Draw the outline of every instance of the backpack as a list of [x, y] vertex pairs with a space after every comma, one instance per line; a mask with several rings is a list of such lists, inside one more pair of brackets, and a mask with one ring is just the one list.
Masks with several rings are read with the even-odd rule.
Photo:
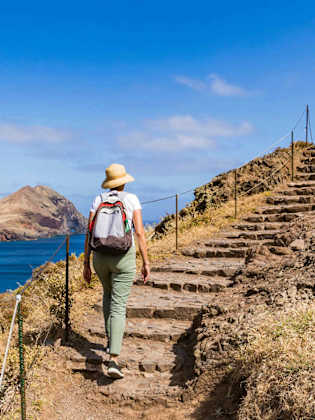
[[127, 194], [126, 192], [110, 191], [110, 192], [101, 194], [102, 201], [97, 210], [89, 226], [89, 243], [92, 250], [106, 254], [115, 255], [124, 254], [128, 251], [132, 244], [132, 235], [129, 223], [126, 216], [125, 206], [123, 200]]

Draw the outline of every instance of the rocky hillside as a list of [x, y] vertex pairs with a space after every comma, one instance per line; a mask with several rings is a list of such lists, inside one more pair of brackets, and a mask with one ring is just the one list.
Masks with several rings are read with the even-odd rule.
[[212, 410], [220, 414], [212, 418], [229, 419], [313, 419], [315, 414], [314, 328], [315, 324], [314, 242], [315, 238], [314, 223], [314, 213], [300, 217], [289, 224], [288, 228], [276, 235], [277, 241], [281, 242], [286, 252], [281, 255], [271, 254], [266, 246], [253, 247], [243, 267], [231, 279], [234, 283], [226, 297], [222, 293], [220, 302], [206, 306], [201, 313], [195, 333], [195, 379], [190, 389], [190, 398], [197, 394], [205, 394], [204, 402], [198, 408], [198, 418], [204, 418]]
[[36, 239], [42, 237], [47, 237], [70, 233], [80, 233], [84, 231], [86, 227], [86, 219], [75, 207], [68, 199], [46, 186], [38, 186], [34, 187], [26, 186], [16, 192], [0, 200], [0, 241]]
[[[250, 195], [272, 190], [277, 186], [289, 181], [291, 176], [290, 148], [278, 148], [273, 152], [254, 159], [237, 169], [237, 194], [240, 195], [246, 193]], [[185, 207], [179, 213], [179, 217], [182, 219], [186, 217], [193, 217], [204, 212], [208, 209], [219, 206], [228, 201], [234, 198], [235, 190], [235, 169], [220, 174], [215, 177], [208, 183], [199, 187], [194, 190], [194, 200]], [[159, 238], [169, 231], [173, 230], [175, 226], [175, 214], [169, 214], [155, 227], [155, 239]], [[303, 150], [307, 145], [303, 142], [295, 142], [295, 156], [294, 163], [296, 168], [299, 164]]]

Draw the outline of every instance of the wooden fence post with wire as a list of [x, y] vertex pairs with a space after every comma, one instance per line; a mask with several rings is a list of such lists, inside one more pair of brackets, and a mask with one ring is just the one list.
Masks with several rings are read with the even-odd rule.
[[306, 124], [305, 128], [306, 132], [305, 133], [305, 141], [307, 145], [308, 143], [308, 139], [309, 123], [309, 107], [310, 106], [306, 105]]
[[176, 252], [178, 249], [178, 217], [179, 219], [178, 210], [178, 198], [179, 194], [176, 194]]
[[294, 134], [292, 130], [291, 132], [291, 180], [293, 183], [294, 179]]
[[235, 169], [234, 174], [234, 217], [236, 220], [237, 216], [237, 169]]

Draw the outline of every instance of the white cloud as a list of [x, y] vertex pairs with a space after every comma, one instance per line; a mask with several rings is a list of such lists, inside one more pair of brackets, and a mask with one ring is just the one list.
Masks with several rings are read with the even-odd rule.
[[211, 81], [210, 84], [211, 91], [216, 94], [220, 96], [244, 96], [248, 94], [249, 92], [243, 88], [236, 85], [233, 85], [227, 82], [226, 81], [215, 74], [210, 74], [209, 77]]
[[209, 91], [217, 95], [222, 96], [244, 96], [249, 95], [252, 93], [246, 89], [236, 85], [229, 83], [225, 80], [219, 76], [215, 74], [210, 74], [206, 82], [201, 80], [189, 78], [185, 76], [176, 76], [175, 79], [177, 83], [184, 85], [192, 89], [199, 91]]
[[168, 151], [201, 150], [213, 147], [217, 144], [219, 137], [235, 137], [249, 134], [252, 130], [252, 125], [248, 122], [243, 122], [237, 125], [233, 125], [226, 122], [211, 118], [201, 119], [197, 119], [189, 115], [176, 115], [162, 120], [148, 121], [144, 129], [140, 131], [135, 131], [127, 133], [118, 139], [120, 146], [127, 149], [134, 148], [145, 150], [162, 151]]
[[199, 120], [194, 118], [190, 115], [176, 115], [178, 116], [173, 116], [166, 119], [149, 122], [149, 126], [156, 130], [167, 130], [173, 132], [182, 132], [210, 136], [220, 136], [227, 137], [235, 135], [239, 135], [248, 134], [252, 130], [252, 126], [248, 122], [244, 122], [236, 126], [223, 121], [210, 118], [201, 119]]
[[59, 130], [52, 128], [44, 126], [24, 126], [12, 124], [4, 123], [0, 123], [0, 141], [4, 141], [12, 143], [26, 143], [37, 142], [54, 143], [61, 142], [70, 138], [70, 134], [64, 131]]
[[184, 76], [175, 76], [175, 80], [179, 83], [196, 90], [205, 90], [207, 87], [206, 83], [203, 82], [198, 80], [189, 78]]

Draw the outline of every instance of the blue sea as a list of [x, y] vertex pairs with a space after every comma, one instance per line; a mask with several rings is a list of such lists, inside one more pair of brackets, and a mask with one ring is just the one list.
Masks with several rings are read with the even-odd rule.
[[[13, 290], [22, 285], [31, 277], [33, 269], [43, 264], [49, 260], [56, 250], [64, 240], [66, 236], [57, 236], [57, 237], [41, 239], [30, 241], [18, 241], [0, 242], [0, 293], [4, 292], [8, 290]], [[78, 234], [76, 235], [71, 235], [69, 251], [70, 255], [73, 253], [78, 256], [84, 252], [84, 248], [85, 234]], [[56, 256], [50, 260], [54, 262], [65, 259], [66, 249], [65, 243]], [[156, 221], [144, 221], [145, 226], [154, 224]]]
[[[51, 238], [34, 240], [35, 241], [22, 241], [0, 242], [0, 293], [4, 292], [9, 289], [16, 289], [20, 284], [24, 284], [27, 279], [31, 277], [32, 269], [47, 262], [58, 247], [64, 240], [64, 235]], [[72, 235], [70, 238], [70, 254], [75, 253], [77, 256], [84, 252], [84, 245], [85, 235]], [[64, 244], [57, 254], [52, 260], [54, 262], [65, 259], [66, 245]]]

